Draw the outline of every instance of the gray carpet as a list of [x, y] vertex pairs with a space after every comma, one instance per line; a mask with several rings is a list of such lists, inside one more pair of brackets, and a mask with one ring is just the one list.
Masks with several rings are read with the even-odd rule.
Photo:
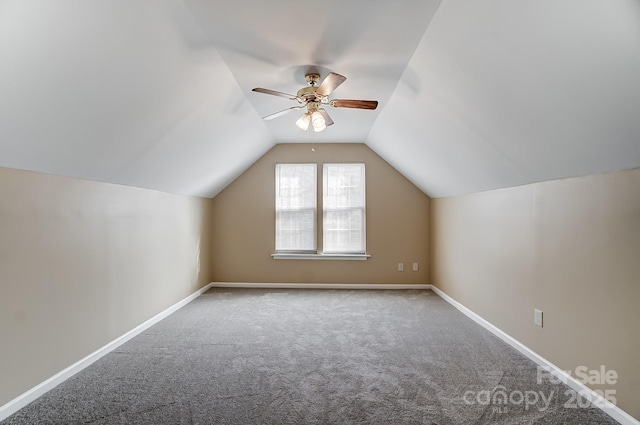
[[[215, 288], [106, 356], [1, 423], [4, 424], [440, 424], [616, 424], [597, 408], [565, 408], [570, 399], [567, 386], [536, 382], [536, 365], [460, 313], [429, 290], [276, 290]], [[501, 404], [500, 390], [509, 398]]]

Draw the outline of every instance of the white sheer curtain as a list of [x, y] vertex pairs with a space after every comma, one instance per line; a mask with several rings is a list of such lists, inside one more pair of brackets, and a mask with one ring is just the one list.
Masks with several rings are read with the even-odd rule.
[[316, 163], [306, 164], [276, 164], [276, 252], [317, 252], [316, 238], [317, 168]]
[[332, 253], [365, 254], [365, 240], [365, 164], [337, 164], [323, 164], [323, 253]]

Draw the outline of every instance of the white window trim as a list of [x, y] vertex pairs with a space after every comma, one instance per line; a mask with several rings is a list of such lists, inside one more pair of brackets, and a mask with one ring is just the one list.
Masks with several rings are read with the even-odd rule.
[[315, 254], [293, 253], [274, 253], [270, 255], [277, 260], [366, 260], [372, 256], [368, 254]]
[[[314, 225], [313, 240], [313, 249], [294, 251], [288, 250], [276, 251], [276, 254], [288, 254], [292, 253], [309, 254], [317, 254], [318, 237], [317, 218], [318, 213], [317, 196], [318, 188], [317, 184], [318, 176], [317, 170], [318, 168], [317, 163], [311, 162], [297, 162], [293, 163], [277, 163], [275, 168], [277, 177], [278, 166], [282, 164], [289, 165], [313, 165], [314, 167], [315, 178], [314, 183], [314, 189], [316, 194], [315, 201], [313, 208], [313, 221]], [[277, 182], [278, 180], [276, 176], [276, 180], [275, 193], [277, 194], [279, 189]]]
[[324, 249], [324, 243], [327, 229], [325, 225], [327, 212], [329, 210], [326, 206], [325, 200], [328, 188], [327, 177], [327, 170], [328, 166], [345, 164], [352, 165], [362, 165], [362, 176], [365, 192], [363, 200], [362, 213], [363, 219], [361, 233], [362, 231], [362, 240], [364, 251], [345, 252], [335, 251], [325, 251], [323, 255], [366, 255], [366, 185], [366, 164], [362, 162], [347, 162], [345, 163], [333, 162], [322, 164], [322, 196], [323, 200], [322, 209], [323, 218], [322, 225], [323, 251]]
[[[315, 241], [316, 251], [277, 251], [271, 254], [271, 257], [276, 260], [336, 260], [359, 261], [364, 261], [369, 259], [371, 255], [366, 253], [366, 201], [365, 199], [364, 214], [364, 218], [365, 222], [363, 224], [365, 251], [364, 253], [317, 253], [317, 237], [318, 229], [316, 223]], [[322, 196], [324, 197], [325, 184], [324, 179], [324, 167], [325, 163], [323, 163], [323, 186], [323, 191]], [[323, 205], [323, 220], [322, 225], [324, 237], [324, 203]], [[315, 211], [317, 224], [317, 202], [316, 204]], [[318, 188], [316, 182], [316, 193], [318, 194]], [[299, 164], [297, 163], [281, 163], [284, 164]], [[336, 164], [335, 162], [325, 164]], [[362, 164], [366, 166], [364, 162]]]

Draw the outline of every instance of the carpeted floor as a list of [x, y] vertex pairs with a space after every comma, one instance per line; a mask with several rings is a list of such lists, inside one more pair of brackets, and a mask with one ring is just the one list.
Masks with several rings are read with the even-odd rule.
[[537, 383], [536, 365], [453, 308], [430, 290], [282, 290], [215, 288], [114, 351], [9, 418], [1, 425], [18, 424], [389, 424], [613, 424], [617, 423], [596, 408], [573, 408], [569, 388], [546, 381]]

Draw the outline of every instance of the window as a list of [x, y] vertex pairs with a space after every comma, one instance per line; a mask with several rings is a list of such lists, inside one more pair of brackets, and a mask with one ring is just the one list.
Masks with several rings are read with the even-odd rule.
[[323, 247], [325, 253], [340, 253], [365, 254], [365, 164], [324, 164], [323, 169]]
[[[322, 233], [318, 232], [317, 203], [318, 196], [317, 187], [317, 166], [314, 162], [305, 164], [276, 164], [276, 251], [275, 258], [298, 258], [302, 255], [306, 258], [325, 258], [347, 256], [357, 259], [366, 259], [365, 230], [365, 163], [331, 163], [323, 164], [322, 177]], [[322, 234], [322, 255], [317, 254], [317, 237]]]
[[316, 190], [317, 172], [315, 163], [308, 164], [276, 164], [276, 252], [316, 252], [316, 201], [317, 197]]

